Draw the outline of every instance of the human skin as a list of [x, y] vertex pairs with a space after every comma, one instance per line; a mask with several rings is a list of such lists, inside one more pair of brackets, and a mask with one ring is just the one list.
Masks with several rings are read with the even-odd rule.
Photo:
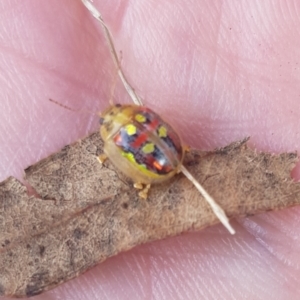
[[[174, 1], [134, 0], [95, 1], [94, 4], [102, 13], [113, 33], [117, 48], [122, 54], [122, 65], [131, 83], [147, 105], [167, 118], [180, 133], [185, 143], [200, 149], [213, 149], [251, 135], [250, 146], [260, 151], [279, 152], [300, 150], [300, 4], [298, 0], [276, 1], [242, 1], [178, 0]], [[88, 112], [97, 112], [106, 108], [112, 95], [115, 102], [128, 103], [130, 100], [118, 80], [113, 93], [112, 87], [118, 78], [100, 27], [79, 1], [0, 0], [0, 92], [0, 142], [1, 146], [0, 181], [11, 175], [22, 179], [23, 169], [74, 141], [98, 129], [98, 117]], [[35, 299], [298, 299], [300, 291], [299, 279], [300, 275], [300, 208], [294, 208], [231, 221], [237, 232], [233, 237], [220, 225], [138, 247], [109, 259], [81, 276], [40, 296]], [[69, 111], [48, 101], [49, 97], [73, 108], [76, 112]], [[300, 178], [299, 163], [292, 174], [296, 181]]]

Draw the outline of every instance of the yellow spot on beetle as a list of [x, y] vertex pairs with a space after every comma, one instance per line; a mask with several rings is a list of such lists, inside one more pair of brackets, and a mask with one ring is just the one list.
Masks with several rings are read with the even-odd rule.
[[136, 161], [134, 155], [132, 153], [122, 152], [122, 156], [126, 157], [129, 161], [135, 163]]
[[146, 117], [144, 115], [140, 114], [136, 114], [135, 119], [137, 121], [140, 123], [144, 123], [146, 121]]
[[142, 151], [146, 154], [152, 153], [154, 151], [155, 147], [153, 143], [148, 143], [142, 147]]
[[158, 128], [158, 133], [159, 137], [163, 138], [166, 137], [167, 137], [167, 130], [164, 126], [160, 126], [159, 130]]
[[147, 170], [147, 168], [145, 164], [140, 164], [139, 167], [144, 170]]
[[129, 124], [126, 126], [126, 130], [127, 134], [131, 136], [132, 135], [136, 134], [137, 129], [133, 124]]

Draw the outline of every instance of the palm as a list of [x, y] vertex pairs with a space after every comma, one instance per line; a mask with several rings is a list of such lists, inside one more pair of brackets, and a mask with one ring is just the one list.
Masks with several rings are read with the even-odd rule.
[[[253, 148], [274, 152], [300, 150], [299, 133], [300, 56], [299, 19], [296, 13], [300, 6], [296, 0], [287, 1], [285, 6], [264, 3], [259, 7], [246, 1], [232, 1], [228, 4], [208, 1], [147, 1], [98, 1], [94, 3], [102, 12], [115, 37], [118, 49], [122, 50], [124, 70], [146, 104], [167, 117], [178, 129], [186, 142], [196, 147], [213, 148], [250, 135]], [[107, 106], [111, 87], [116, 75], [100, 29], [79, 1], [41, 1], [31, 0], [16, 4], [12, 1], [1, 0], [2, 25], [0, 30], [1, 48], [1, 139], [2, 149], [1, 180], [10, 175], [22, 178], [22, 169], [73, 141], [97, 129], [97, 118], [89, 114], [70, 112], [48, 101], [49, 97], [75, 108], [87, 111], [99, 111]], [[82, 276], [40, 297], [40, 299], [52, 298], [93, 299], [162, 299], [237, 298], [254, 299], [296, 299], [299, 289], [297, 282], [299, 275], [299, 234], [297, 230], [299, 208], [287, 210], [232, 222], [238, 232], [233, 238], [220, 226], [143, 246], [110, 259]], [[118, 102], [130, 101], [119, 83], [113, 95]], [[294, 172], [294, 177], [299, 177], [299, 167]]]

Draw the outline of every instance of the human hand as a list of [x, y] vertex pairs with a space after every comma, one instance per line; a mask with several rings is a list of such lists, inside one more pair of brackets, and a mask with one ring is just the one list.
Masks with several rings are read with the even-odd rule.
[[[250, 145], [259, 150], [274, 152], [299, 150], [300, 45], [299, 32], [298, 2], [291, 0], [282, 5], [266, 2], [231, 1], [226, 3], [207, 1], [126, 1], [95, 1], [94, 5], [99, 8], [112, 32], [118, 49], [122, 51], [122, 65], [129, 80], [147, 105], [168, 119], [180, 132], [185, 142], [196, 148], [210, 149], [222, 146], [250, 135]], [[1, 83], [1, 181], [11, 174], [22, 179], [22, 170], [65, 145], [98, 129], [98, 118], [83, 111], [99, 111], [107, 107], [111, 88], [116, 75], [100, 26], [94, 21], [80, 1], [44, 1], [28, 0], [24, 2], [0, 0], [1, 6], [0, 51]], [[178, 237], [141, 246], [112, 258], [81, 276], [35, 299], [218, 299], [295, 299], [299, 293], [299, 235], [298, 231], [299, 207], [230, 222], [238, 232], [233, 238], [220, 225], [195, 233], [189, 233]], [[118, 82], [114, 95], [115, 101], [125, 103], [130, 100]], [[80, 111], [71, 112], [49, 102], [49, 97]], [[293, 174], [297, 180], [300, 176], [299, 164]]]

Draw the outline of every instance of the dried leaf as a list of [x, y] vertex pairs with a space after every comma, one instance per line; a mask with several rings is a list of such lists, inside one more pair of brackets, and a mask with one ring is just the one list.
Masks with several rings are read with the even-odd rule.
[[[167, 184], [153, 186], [147, 200], [140, 200], [129, 179], [118, 173], [110, 162], [100, 165], [96, 158], [102, 151], [103, 144], [97, 132], [72, 145], [26, 169], [26, 179], [34, 188], [42, 199], [27, 195], [27, 189], [14, 178], [9, 178], [0, 184], [0, 295], [5, 295], [18, 297], [35, 295], [52, 288], [59, 284], [77, 276], [93, 266], [111, 256], [140, 244], [178, 234], [191, 229], [200, 229], [218, 222], [208, 205], [187, 179], [182, 175], [178, 175]], [[297, 153], [285, 153], [278, 155], [263, 153], [257, 153], [246, 146], [246, 139], [210, 153], [193, 150], [186, 157], [185, 164], [192, 173], [218, 202], [222, 206], [229, 217], [238, 217], [287, 207], [300, 204], [300, 183], [294, 183], [290, 177], [290, 172], [297, 160]]]

